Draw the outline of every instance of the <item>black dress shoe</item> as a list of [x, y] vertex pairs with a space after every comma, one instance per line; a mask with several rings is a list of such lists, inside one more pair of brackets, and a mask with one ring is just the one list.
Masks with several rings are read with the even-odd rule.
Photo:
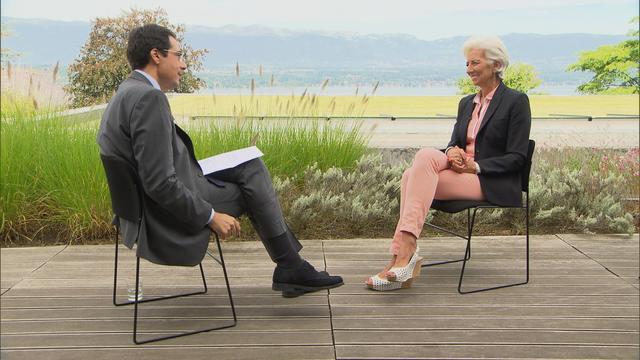
[[282, 291], [283, 297], [297, 297], [309, 292], [333, 288], [343, 285], [343, 279], [339, 276], [330, 276], [326, 271], [318, 272], [308, 261], [303, 261], [299, 266], [292, 268], [285, 268], [278, 265], [274, 271], [272, 289], [276, 291]]

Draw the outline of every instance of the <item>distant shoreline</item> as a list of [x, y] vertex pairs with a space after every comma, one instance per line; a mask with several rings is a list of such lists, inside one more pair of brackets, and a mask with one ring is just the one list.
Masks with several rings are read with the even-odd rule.
[[[329, 86], [322, 90], [320, 86], [289, 86], [257, 87], [254, 92], [254, 95], [276, 95], [285, 96], [293, 94], [300, 95], [306, 90], [307, 94], [314, 94], [326, 96], [352, 96], [356, 95], [356, 88], [358, 91], [357, 96], [371, 95], [373, 88], [369, 85], [359, 87], [355, 86]], [[386, 86], [380, 85], [376, 91], [375, 96], [453, 96], [457, 95], [457, 87], [453, 86], [434, 86], [414, 87]], [[534, 94], [540, 93], [545, 95], [564, 96], [574, 96], [581, 95], [576, 92], [577, 85], [550, 85], [546, 86], [543, 84], [531, 92]], [[196, 93], [201, 94], [232, 95], [245, 95], [250, 96], [252, 93], [250, 88], [234, 88], [218, 87], [201, 89]]]

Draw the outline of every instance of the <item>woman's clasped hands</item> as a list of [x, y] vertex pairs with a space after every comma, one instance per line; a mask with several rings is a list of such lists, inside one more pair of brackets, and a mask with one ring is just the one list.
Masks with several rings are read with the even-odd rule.
[[447, 156], [449, 164], [451, 169], [459, 173], [476, 173], [476, 167], [473, 158], [467, 156], [466, 152], [462, 149], [457, 146], [454, 146], [447, 151]]

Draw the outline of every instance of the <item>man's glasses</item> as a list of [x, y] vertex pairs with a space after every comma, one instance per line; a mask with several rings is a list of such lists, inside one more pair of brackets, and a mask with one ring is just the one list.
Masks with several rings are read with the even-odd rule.
[[169, 49], [162, 49], [162, 51], [174, 53], [178, 58], [182, 59], [183, 55], [183, 53], [182, 51], [178, 51]]

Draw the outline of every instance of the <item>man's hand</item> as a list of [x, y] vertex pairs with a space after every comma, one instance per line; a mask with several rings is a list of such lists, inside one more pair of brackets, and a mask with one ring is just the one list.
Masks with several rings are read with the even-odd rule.
[[451, 167], [455, 170], [454, 166], [460, 168], [462, 168], [464, 165], [467, 157], [465, 151], [457, 146], [454, 146], [448, 150], [446, 156], [447, 154], [448, 161]]
[[212, 220], [209, 224], [209, 227], [214, 231], [224, 240], [229, 236], [238, 236], [240, 233], [240, 224], [237, 219], [229, 215], [220, 212], [216, 212]]

